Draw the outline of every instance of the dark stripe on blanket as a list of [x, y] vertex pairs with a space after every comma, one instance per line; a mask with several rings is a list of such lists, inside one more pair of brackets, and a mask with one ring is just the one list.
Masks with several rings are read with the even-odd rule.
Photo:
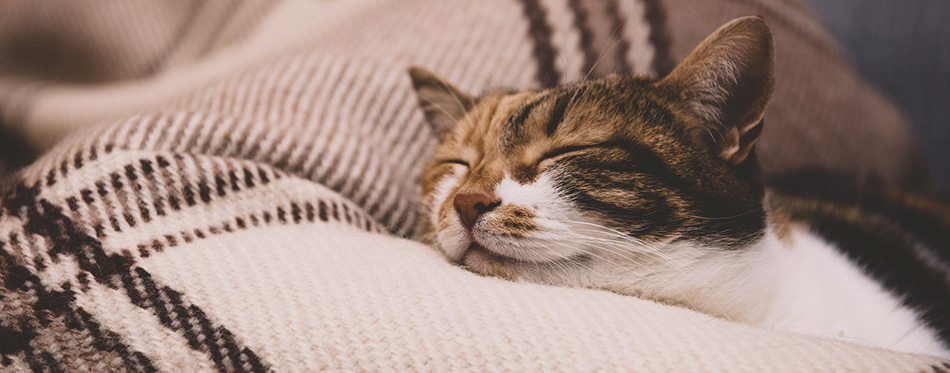
[[652, 66], [657, 76], [662, 77], [671, 72], [674, 66], [670, 52], [670, 38], [666, 23], [666, 11], [660, 0], [645, 0], [646, 14], [646, 18], [651, 28], [649, 39], [655, 50]]
[[[84, 363], [96, 366], [104, 361], [119, 357], [125, 367], [132, 371], [149, 372], [157, 371], [146, 356], [122, 343], [119, 335], [102, 327], [83, 309], [75, 307], [75, 295], [68, 282], [62, 291], [52, 291], [43, 286], [41, 279], [7, 250], [18, 237], [7, 243], [0, 242], [0, 265], [4, 278], [0, 300], [13, 297], [17, 293], [28, 293], [29, 297], [5, 306], [18, 308], [18, 312], [29, 311], [28, 317], [10, 321], [9, 326], [0, 327], [4, 339], [0, 346], [0, 367], [9, 366], [14, 356], [21, 355], [33, 370], [57, 369], [61, 371], [75, 370], [83, 367], [67, 365], [72, 361], [61, 354], [94, 347], [96, 352], [87, 350]], [[36, 339], [42, 334], [56, 334], [56, 339], [42, 338]], [[62, 349], [64, 343], [70, 344], [71, 349]]]
[[[236, 342], [231, 332], [222, 326], [214, 324], [199, 307], [184, 302], [179, 292], [155, 282], [149, 273], [136, 266], [135, 259], [126, 251], [122, 255], [105, 253], [100, 240], [86, 234], [82, 228], [67, 217], [65, 209], [38, 197], [39, 187], [20, 184], [6, 189], [2, 199], [2, 208], [24, 220], [24, 231], [28, 236], [44, 238], [47, 243], [49, 256], [56, 263], [64, 256], [73, 257], [82, 273], [80, 277], [91, 277], [94, 281], [114, 289], [123, 288], [132, 303], [155, 314], [164, 326], [183, 335], [191, 348], [209, 355], [219, 371], [266, 371], [266, 367], [256, 354]], [[5, 284], [8, 289], [22, 287], [22, 283], [41, 284], [36, 273], [24, 266], [19, 272], [24, 276], [37, 279], [30, 281], [24, 280]], [[2, 247], [0, 266], [7, 267], [16, 266], [15, 256]], [[109, 349], [132, 360], [127, 364], [141, 365], [148, 363], [144, 356]], [[40, 271], [49, 264], [42, 261], [33, 266]], [[14, 237], [9, 242], [23, 242]], [[29, 250], [21, 249], [12, 252], [23, 252]]]
[[580, 42], [584, 55], [583, 73], [586, 74], [592, 70], [598, 58], [599, 54], [594, 43], [594, 34], [588, 26], [590, 19], [588, 10], [584, 7], [583, 0], [569, 0], [569, 8], [572, 12], [574, 16], [574, 26], [578, 29], [580, 37]]
[[533, 40], [534, 45], [533, 50], [534, 56], [538, 64], [538, 69], [536, 77], [541, 86], [546, 87], [552, 87], [560, 84], [560, 77], [555, 68], [555, 63], [557, 55], [551, 41], [552, 30], [546, 19], [547, 15], [545, 10], [538, 0], [520, 0], [524, 7], [524, 11], [529, 21], [529, 35]]

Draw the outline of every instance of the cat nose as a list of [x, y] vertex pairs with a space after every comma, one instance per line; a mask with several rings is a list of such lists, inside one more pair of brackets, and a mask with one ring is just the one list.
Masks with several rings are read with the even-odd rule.
[[459, 215], [462, 225], [470, 231], [481, 215], [493, 209], [501, 204], [501, 200], [491, 194], [487, 191], [480, 189], [463, 189], [457, 193], [454, 199], [455, 208]]

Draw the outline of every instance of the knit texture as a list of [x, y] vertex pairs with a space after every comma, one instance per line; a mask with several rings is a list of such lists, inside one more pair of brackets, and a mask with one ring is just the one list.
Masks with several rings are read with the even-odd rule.
[[[848, 343], [743, 326], [682, 309], [600, 291], [551, 287], [481, 277], [453, 266], [432, 249], [415, 241], [421, 168], [435, 143], [412, 94], [405, 68], [411, 64], [427, 65], [473, 93], [496, 87], [526, 88], [556, 84], [614, 72], [663, 74], [695, 40], [675, 36], [711, 32], [683, 24], [684, 32], [673, 32], [674, 14], [693, 12], [671, 1], [568, 0], [388, 1], [145, 3], [111, 0], [50, 7], [37, 2], [0, 2], [0, 46], [31, 27], [47, 27], [45, 35], [64, 44], [89, 45], [87, 65], [25, 64], [22, 56], [0, 69], [1, 122], [46, 152], [34, 163], [0, 181], [0, 366], [13, 370], [62, 371], [733, 371], [914, 371], [950, 369], [948, 363], [932, 357], [897, 353]], [[794, 120], [827, 120], [829, 110], [858, 111], [873, 102], [878, 114], [862, 126], [893, 129], [892, 133], [860, 132], [894, 154], [862, 168], [885, 178], [906, 180], [902, 167], [914, 167], [915, 147], [894, 108], [860, 83], [808, 15], [775, 25], [779, 48], [800, 39], [785, 29], [803, 28], [821, 49], [806, 49], [821, 63], [832, 62], [842, 84], [854, 88], [797, 115]], [[793, 146], [772, 153], [772, 164], [788, 168], [804, 161], [844, 168], [857, 163], [862, 153], [839, 153], [793, 156]], [[697, 19], [728, 17], [798, 2], [720, 1], [732, 7]], [[778, 117], [768, 123], [785, 137], [802, 133], [801, 126]], [[807, 96], [792, 90], [776, 105], [790, 111]], [[815, 81], [795, 69], [784, 76]], [[822, 141], [800, 137], [810, 147]]]

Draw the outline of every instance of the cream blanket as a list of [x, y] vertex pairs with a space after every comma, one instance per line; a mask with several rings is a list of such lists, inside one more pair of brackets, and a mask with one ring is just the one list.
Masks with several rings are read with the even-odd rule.
[[[64, 371], [772, 371], [946, 371], [950, 364], [937, 358], [891, 352], [847, 342], [747, 327], [675, 307], [599, 291], [541, 286], [480, 277], [447, 263], [436, 251], [414, 241], [421, 168], [434, 143], [414, 101], [405, 68], [411, 64], [427, 65], [473, 92], [499, 86], [526, 87], [554, 84], [613, 71], [664, 73], [686, 47], [736, 13], [772, 12], [776, 24], [779, 47], [809, 40], [799, 54], [821, 62], [849, 92], [833, 93], [792, 118], [833, 122], [828, 106], [857, 113], [873, 103], [877, 114], [864, 124], [863, 140], [878, 138], [890, 157], [861, 167], [889, 179], [906, 180], [898, 170], [915, 166], [915, 150], [896, 111], [857, 80], [803, 8], [755, 1], [724, 1], [698, 18], [711, 27], [690, 26], [678, 37], [671, 24], [713, 2], [664, 1], [482, 0], [373, 0], [294, 2], [116, 2], [0, 2], [0, 46], [15, 59], [0, 70], [0, 108], [5, 125], [46, 151], [35, 163], [0, 182], [0, 366], [13, 370]], [[838, 158], [825, 153], [792, 157], [794, 147], [763, 144], [766, 161], [779, 168], [815, 164], [845, 167], [856, 164], [844, 141]], [[768, 124], [810, 146], [809, 132], [778, 116]], [[777, 93], [779, 113], [801, 105], [810, 93]], [[17, 37], [75, 46], [73, 50], [16, 44]], [[780, 76], [799, 77], [787, 64]]]

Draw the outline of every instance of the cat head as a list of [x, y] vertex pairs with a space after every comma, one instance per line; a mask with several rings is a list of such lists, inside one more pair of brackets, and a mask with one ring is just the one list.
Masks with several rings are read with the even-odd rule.
[[724, 25], [705, 40], [664, 79], [619, 75], [548, 89], [494, 92], [475, 98], [424, 68], [412, 67], [409, 72], [426, 118], [441, 141], [423, 176], [422, 234], [449, 258], [477, 272], [511, 278], [530, 278], [548, 282], [581, 282], [599, 266], [608, 264], [631, 272], [649, 256], [680, 255], [678, 247], [707, 250], [737, 250], [759, 239], [764, 229], [763, 193], [753, 148], [763, 128], [763, 115], [772, 89], [774, 56], [772, 36], [764, 19], [746, 16]]

